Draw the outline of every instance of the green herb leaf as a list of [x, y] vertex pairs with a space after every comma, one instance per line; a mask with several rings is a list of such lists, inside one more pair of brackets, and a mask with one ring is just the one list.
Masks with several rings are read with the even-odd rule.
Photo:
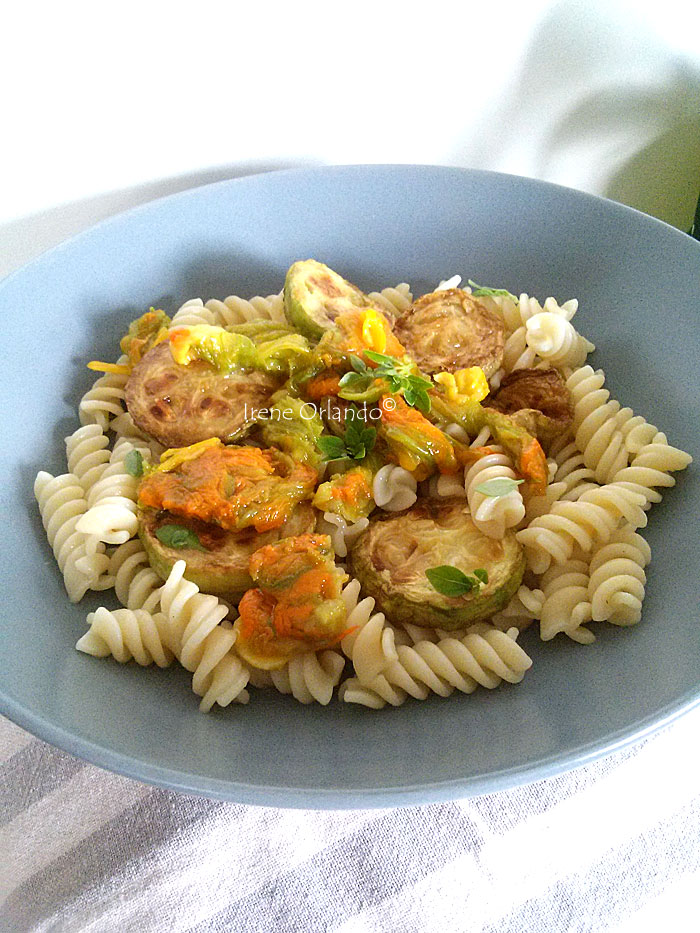
[[435, 590], [443, 595], [450, 597], [457, 597], [468, 594], [475, 589], [479, 589], [488, 579], [487, 572], [482, 569], [476, 570], [472, 576], [451, 565], [442, 565], [425, 571], [426, 576]]
[[415, 406], [420, 412], [426, 415], [431, 411], [431, 402], [430, 398], [425, 390], [419, 389], [416, 396]]
[[350, 363], [354, 371], [359, 374], [364, 375], [368, 374], [368, 368], [362, 359], [358, 356], [354, 354], [350, 354]]
[[392, 394], [402, 393], [404, 399], [409, 406], [417, 408], [424, 413], [429, 413], [431, 405], [427, 390], [432, 389], [432, 381], [416, 374], [414, 361], [407, 354], [401, 360], [375, 351], [367, 350], [364, 355], [377, 365], [372, 375], [385, 379]]
[[482, 493], [483, 495], [496, 498], [506, 496], [525, 481], [522, 479], [513, 479], [506, 477], [498, 477], [487, 481], [475, 487], [475, 491]]
[[156, 537], [167, 547], [178, 549], [187, 548], [191, 548], [204, 551], [205, 549], [202, 545], [197, 535], [191, 530], [176, 524], [167, 524], [160, 527], [156, 530]]
[[472, 294], [476, 297], [484, 296], [499, 297], [509, 297], [513, 302], [517, 303], [519, 299], [506, 289], [497, 289], [486, 287], [482, 287], [476, 284], [473, 280], [469, 279], [468, 283], [472, 290]]
[[345, 423], [345, 447], [352, 458], [358, 460], [363, 459], [374, 447], [377, 432], [375, 428], [366, 426], [366, 422], [360, 411], [354, 407], [349, 407], [346, 412]]
[[137, 449], [132, 449], [126, 456], [124, 460], [124, 467], [127, 473], [132, 476], [140, 479], [144, 473], [144, 463], [142, 454]]
[[355, 372], [348, 372], [341, 377], [339, 381], [339, 387], [357, 387], [364, 386], [366, 382], [366, 376]]
[[321, 452], [325, 461], [341, 459], [348, 457], [348, 452], [342, 438], [330, 435], [318, 438], [316, 443], [318, 448]]
[[396, 364], [398, 362], [396, 358], [376, 351], [369, 350], [365, 350], [364, 355], [373, 362], [377, 363], [378, 365], [393, 368]]

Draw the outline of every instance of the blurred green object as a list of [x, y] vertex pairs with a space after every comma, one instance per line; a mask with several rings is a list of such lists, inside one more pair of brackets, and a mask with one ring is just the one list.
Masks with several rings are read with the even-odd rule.
[[700, 240], [700, 199], [699, 197], [697, 204], [695, 212], [694, 221], [689, 231], [688, 231], [690, 235], [699, 240]]

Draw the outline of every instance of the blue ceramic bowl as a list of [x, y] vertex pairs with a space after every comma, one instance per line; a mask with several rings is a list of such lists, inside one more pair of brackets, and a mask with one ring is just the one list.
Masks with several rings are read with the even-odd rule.
[[438, 167], [353, 166], [274, 173], [224, 182], [168, 197], [109, 220], [51, 251], [0, 284], [3, 329], [2, 486], [2, 711], [48, 742], [106, 768], [166, 787], [249, 803], [320, 808], [411, 804], [498, 790], [564, 771], [645, 736], [698, 703], [700, 696], [700, 604], [698, 584], [700, 473], [694, 464], [652, 511], [646, 534], [653, 552], [642, 624], [627, 630], [599, 624], [597, 642], [585, 648], [562, 637], [539, 644], [535, 630], [522, 636], [535, 664], [521, 685], [373, 711], [333, 702], [330, 707], [304, 706], [273, 692], [258, 692], [250, 704], [200, 715], [185, 672], [96, 660], [73, 650], [88, 611], [105, 598], [97, 593], [76, 607], [68, 602], [33, 500], [32, 485], [37, 470], [66, 471], [62, 438], [77, 427], [76, 404], [93, 379], [84, 361], [114, 358], [117, 340], [130, 320], [152, 304], [172, 312], [186, 297], [267, 294], [280, 289], [287, 267], [296, 259], [316, 257], [368, 290], [408, 280], [419, 294], [454, 273], [519, 292], [581, 301], [576, 324], [597, 346], [592, 362], [605, 369], [612, 394], [666, 431], [671, 442], [697, 455], [700, 448], [698, 358], [700, 354], [700, 243], [632, 209], [568, 189], [518, 177]]

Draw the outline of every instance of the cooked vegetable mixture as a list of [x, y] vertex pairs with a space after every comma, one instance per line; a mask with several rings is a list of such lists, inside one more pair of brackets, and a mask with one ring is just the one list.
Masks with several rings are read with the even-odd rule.
[[[89, 367], [104, 374], [80, 404], [83, 427], [67, 440], [70, 472], [63, 478], [40, 473], [34, 489], [71, 598], [114, 585], [124, 609], [98, 609], [78, 647], [92, 654], [163, 665], [174, 655], [190, 670], [204, 709], [249, 698], [245, 686], [273, 686], [302, 700], [327, 703], [347, 664], [351, 668], [339, 691], [345, 701], [374, 706], [521, 679], [531, 660], [515, 642], [520, 629], [537, 619], [543, 640], [563, 631], [576, 642], [591, 642], [590, 621], [638, 622], [648, 549], [636, 529], [645, 525], [648, 506], [691, 459], [633, 413], [607, 400], [601, 375], [583, 364], [591, 346], [570, 324], [577, 302], [561, 305], [451, 280], [416, 299], [397, 288], [369, 295], [316, 259], [294, 262], [278, 298], [186, 304], [173, 319], [153, 308], [129, 325], [117, 363], [90, 362]], [[108, 431], [118, 438], [110, 454]]]

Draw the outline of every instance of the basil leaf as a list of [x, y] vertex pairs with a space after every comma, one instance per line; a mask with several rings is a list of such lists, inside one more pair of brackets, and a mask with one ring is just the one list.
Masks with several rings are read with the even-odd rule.
[[455, 567], [448, 565], [443, 565], [426, 570], [425, 574], [431, 584], [436, 591], [449, 597], [458, 597], [469, 593], [478, 585], [474, 579]]
[[442, 565], [437, 567], [426, 570], [426, 576], [435, 590], [449, 597], [457, 597], [468, 594], [473, 590], [478, 589], [488, 581], [487, 570], [481, 569], [474, 570], [473, 575], [465, 573], [458, 568], [450, 565]]
[[132, 449], [126, 456], [124, 460], [124, 467], [127, 473], [132, 476], [138, 478], [142, 478], [144, 471], [144, 463], [142, 454], [137, 449]]
[[482, 493], [483, 495], [496, 498], [506, 496], [525, 481], [522, 479], [515, 480], [507, 477], [501, 477], [489, 480], [475, 487], [475, 491]]
[[468, 283], [472, 290], [473, 296], [477, 297], [481, 296], [502, 297], [509, 297], [513, 302], [517, 303], [519, 299], [506, 289], [497, 289], [478, 286], [473, 280], [469, 279]]
[[317, 446], [323, 455], [323, 460], [332, 460], [341, 459], [347, 457], [348, 453], [344, 442], [341, 438], [333, 436], [323, 436], [317, 439]]
[[156, 530], [156, 537], [167, 547], [178, 549], [185, 548], [191, 548], [204, 551], [205, 549], [202, 545], [197, 535], [191, 530], [176, 524], [167, 524], [160, 527]]

